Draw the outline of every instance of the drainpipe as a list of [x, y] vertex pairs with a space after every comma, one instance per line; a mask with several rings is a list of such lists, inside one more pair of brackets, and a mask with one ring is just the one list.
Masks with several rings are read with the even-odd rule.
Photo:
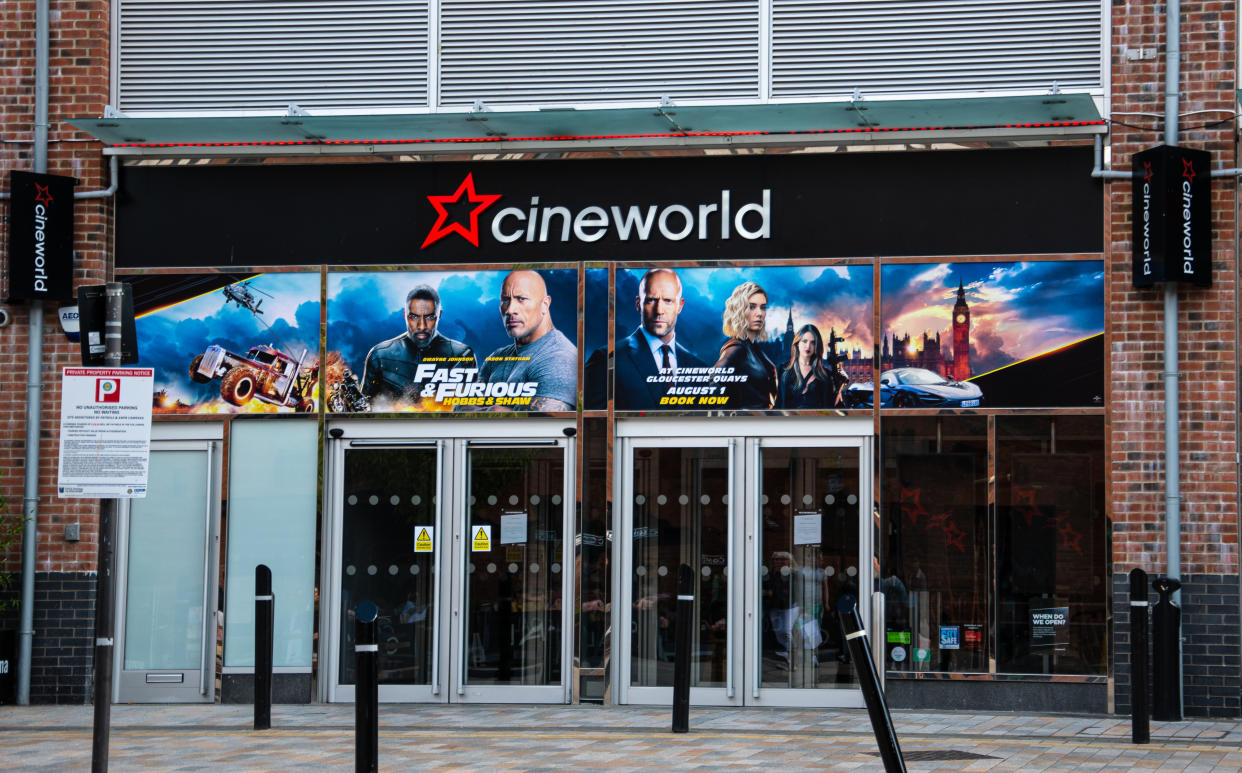
[[[34, 586], [36, 567], [37, 523], [39, 499], [39, 458], [42, 381], [43, 302], [33, 299], [30, 303], [28, 335], [27, 372], [26, 434], [24, 466], [25, 475], [23, 503], [24, 517], [17, 690], [17, 704], [28, 706], [33, 646]], [[48, 141], [49, 29], [49, 0], [36, 0], [36, 13], [34, 159], [34, 173], [46, 173]]]
[[[1180, 503], [1179, 411], [1178, 282], [1164, 282], [1164, 368], [1165, 404], [1166, 521], [1166, 575], [1180, 580], [1181, 569], [1180, 554]], [[1180, 0], [1168, 0], [1166, 9], [1165, 145], [1177, 146], [1179, 137], [1178, 115], [1180, 72]], [[1182, 660], [1180, 638], [1177, 662], [1177, 681], [1180, 693], [1182, 682]], [[1173, 601], [1180, 605], [1180, 591], [1173, 594]], [[1179, 694], [1179, 716], [1184, 701]]]

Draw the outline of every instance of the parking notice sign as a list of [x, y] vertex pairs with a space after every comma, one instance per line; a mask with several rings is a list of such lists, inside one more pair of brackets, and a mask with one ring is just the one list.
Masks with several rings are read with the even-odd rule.
[[145, 498], [147, 489], [153, 390], [153, 368], [104, 368], [64, 367], [62, 377], [62, 388], [58, 474], [58, 496], [62, 498]]

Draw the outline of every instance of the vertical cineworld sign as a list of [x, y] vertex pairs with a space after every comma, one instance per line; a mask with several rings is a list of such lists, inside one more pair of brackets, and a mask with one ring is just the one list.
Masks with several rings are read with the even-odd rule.
[[75, 178], [17, 171], [10, 171], [10, 187], [8, 273], [9, 284], [7, 298], [11, 300], [70, 300], [74, 298], [72, 249], [73, 239]]
[[1133, 286], [1144, 287], [1166, 281], [1186, 282], [1205, 287], [1210, 285], [1212, 271], [1210, 154], [1206, 151], [1167, 146], [1159, 146], [1133, 155]]

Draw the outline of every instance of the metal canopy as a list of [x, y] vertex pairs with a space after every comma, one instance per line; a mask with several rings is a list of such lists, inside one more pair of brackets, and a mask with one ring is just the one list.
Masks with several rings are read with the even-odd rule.
[[1038, 96], [715, 106], [664, 106], [639, 108], [378, 115], [138, 118], [116, 117], [71, 119], [68, 123], [102, 141], [116, 155], [145, 155], [156, 149], [215, 149], [216, 153], [232, 148], [290, 146], [300, 152], [357, 152], [360, 145], [408, 145], [418, 152], [461, 151], [465, 145], [485, 145], [500, 149], [586, 145], [633, 146], [744, 145], [794, 141], [804, 144], [874, 141], [899, 133], [904, 141], [927, 136], [1058, 136], [1099, 134], [1107, 130], [1091, 96], [1084, 94], [1055, 94]]

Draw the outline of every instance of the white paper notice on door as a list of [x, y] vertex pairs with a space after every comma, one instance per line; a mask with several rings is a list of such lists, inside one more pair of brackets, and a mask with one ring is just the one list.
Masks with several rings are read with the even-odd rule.
[[527, 540], [527, 528], [528, 514], [523, 511], [506, 511], [501, 514], [501, 527], [500, 544], [525, 544]]
[[809, 512], [800, 512], [794, 515], [794, 545], [818, 545], [822, 543], [821, 516], [816, 510]]

